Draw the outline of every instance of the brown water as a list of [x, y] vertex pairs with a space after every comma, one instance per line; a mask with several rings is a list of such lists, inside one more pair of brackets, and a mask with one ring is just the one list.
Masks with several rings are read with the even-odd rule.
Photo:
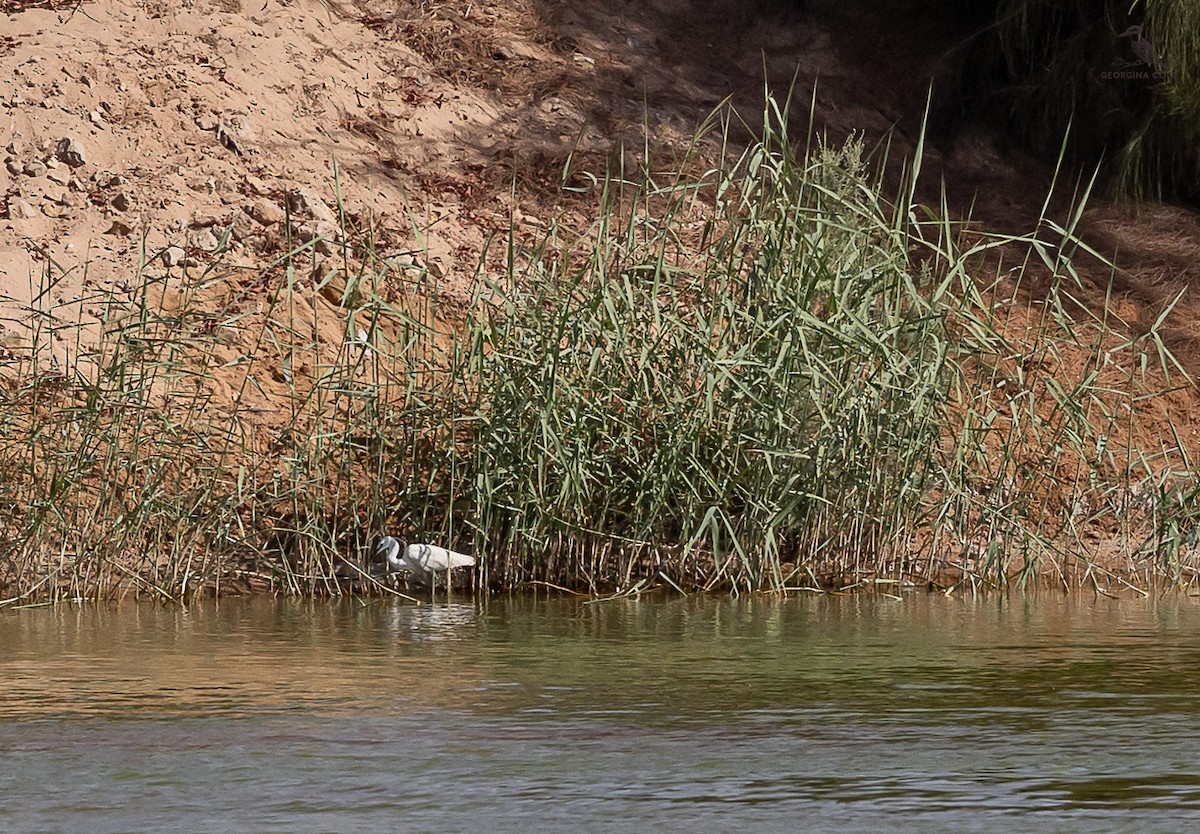
[[1148, 600], [1048, 596], [977, 601], [913, 595], [901, 601], [864, 596], [771, 600], [677, 599], [601, 604], [523, 600], [435, 606], [237, 600], [191, 607], [58, 608], [0, 612], [0, 830], [28, 832], [646, 831], [1081, 832], [1179, 832], [1200, 819], [1200, 604], [1179, 596]]

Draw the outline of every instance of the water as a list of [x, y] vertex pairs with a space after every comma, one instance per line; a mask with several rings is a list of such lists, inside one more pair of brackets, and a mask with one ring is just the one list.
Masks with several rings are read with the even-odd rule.
[[1178, 832], [1200, 818], [1200, 605], [1182, 596], [1148, 600], [1048, 596], [975, 601], [917, 595], [899, 601], [866, 596], [774, 600], [678, 599], [598, 604], [524, 600], [433, 606], [232, 600], [182, 609], [135, 605], [0, 611], [0, 830], [27, 832], [647, 831], [1048, 832]]

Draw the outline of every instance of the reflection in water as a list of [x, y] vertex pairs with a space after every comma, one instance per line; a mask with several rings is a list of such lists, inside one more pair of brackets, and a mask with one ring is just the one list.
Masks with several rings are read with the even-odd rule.
[[200, 813], [207, 831], [505, 830], [640, 831], [652, 826], [720, 832], [736, 826], [758, 831], [1176, 831], [1200, 812], [1200, 746], [1189, 729], [1200, 714], [1200, 609], [1184, 597], [1145, 601], [1074, 598], [951, 600], [915, 595], [902, 601], [859, 597], [640, 600], [587, 605], [578, 601], [518, 599], [417, 606], [241, 600], [189, 607], [58, 608], [0, 612], [0, 796], [0, 830], [191, 831]]
[[434, 641], [461, 640], [477, 622], [477, 611], [474, 605], [461, 604], [415, 606], [405, 605], [391, 605], [387, 610], [389, 623], [393, 635], [416, 641]]

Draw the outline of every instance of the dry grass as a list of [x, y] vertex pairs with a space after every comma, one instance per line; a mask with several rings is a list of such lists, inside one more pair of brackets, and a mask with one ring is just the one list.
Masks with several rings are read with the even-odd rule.
[[[593, 182], [594, 221], [584, 228], [548, 219], [541, 240], [496, 239], [481, 257], [476, 296], [468, 306], [444, 304], [421, 260], [382, 259], [364, 231], [332, 258], [303, 245], [217, 303], [222, 264], [189, 268], [177, 292], [148, 268], [128, 296], [92, 299], [111, 308], [100, 346], [53, 367], [48, 346], [79, 335], [47, 309], [33, 351], [12, 366], [0, 396], [0, 531], [10, 546], [0, 569], [4, 603], [149, 594], [163, 599], [261, 589], [290, 594], [383, 593], [362, 553], [369, 538], [388, 527], [479, 555], [478, 587], [565, 586], [597, 593], [662, 588], [735, 591], [912, 581], [992, 588], [1039, 577], [1107, 585], [1115, 568], [1126, 578], [1195, 581], [1196, 481], [1183, 440], [1145, 449], [1134, 442], [1171, 387], [1190, 383], [1161, 334], [1170, 313], [1134, 332], [1108, 306], [1093, 316], [1074, 303], [1080, 202], [1062, 224], [1045, 217], [1035, 235], [975, 237], [913, 199], [920, 155], [898, 197], [888, 199], [854, 143], [797, 157], [783, 107], [769, 101], [755, 144], [707, 168], [688, 155], [667, 171], [644, 158], [630, 175], [619, 164]], [[1022, 291], [1023, 275], [1040, 273], [1036, 297]]]

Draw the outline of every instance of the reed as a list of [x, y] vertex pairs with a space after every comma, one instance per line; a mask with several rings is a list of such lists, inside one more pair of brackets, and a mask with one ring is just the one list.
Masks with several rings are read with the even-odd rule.
[[[591, 178], [595, 220], [583, 229], [551, 217], [535, 240], [500, 235], [481, 254], [472, 298], [449, 304], [419, 260], [384, 257], [367, 227], [344, 230], [349, 243], [333, 258], [305, 243], [222, 296], [229, 271], [220, 262], [167, 276], [144, 264], [130, 290], [87, 300], [107, 308], [94, 349], [81, 329], [41, 309], [30, 352], [0, 387], [0, 529], [9, 545], [0, 569], [3, 603], [148, 594], [163, 599], [259, 589], [294, 595], [344, 592], [385, 593], [362, 556], [369, 537], [390, 526], [478, 555], [477, 588], [565, 586], [592, 593], [838, 587], [919, 582], [990, 588], [1042, 577], [1092, 582], [1102, 573], [1090, 532], [1109, 524], [1125, 544], [1130, 574], [1193, 581], [1196, 486], [1182, 442], [1144, 451], [1130, 445], [1130, 429], [1159, 392], [1188, 381], [1155, 329], [1134, 338], [1107, 306], [1095, 313], [1077, 303], [1074, 258], [1087, 248], [1074, 233], [1089, 186], [1061, 224], [1047, 217], [1030, 236], [982, 236], [915, 200], [920, 148], [898, 190], [883, 185], [858, 141], [797, 152], [786, 104], [769, 101], [750, 147], [731, 151], [729, 120], [720, 121], [668, 170], [647, 154]], [[1027, 294], [1021, 281], [1036, 273], [1041, 291]]]

